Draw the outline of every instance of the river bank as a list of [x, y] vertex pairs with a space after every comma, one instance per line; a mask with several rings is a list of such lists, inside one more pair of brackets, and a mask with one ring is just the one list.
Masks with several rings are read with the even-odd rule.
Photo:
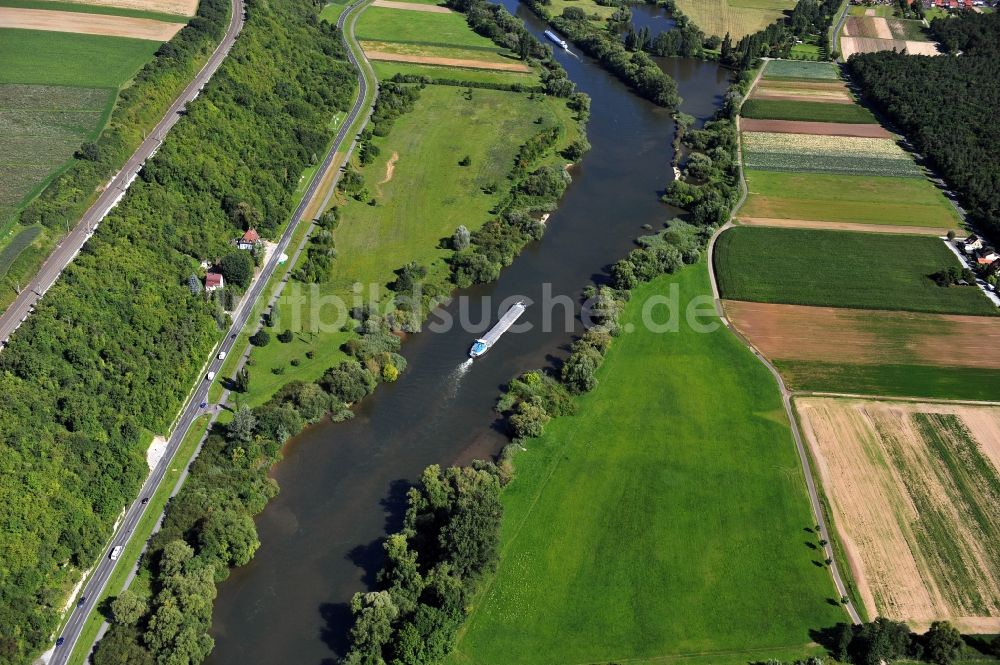
[[[263, 546], [251, 564], [235, 572], [220, 588], [213, 634], [217, 643], [212, 663], [300, 659], [321, 660], [342, 649], [351, 620], [347, 604], [351, 594], [368, 586], [381, 562], [381, 536], [397, 527], [404, 488], [431, 462], [452, 463], [493, 454], [507, 439], [497, 428], [492, 408], [498, 386], [525, 369], [545, 363], [552, 354], [562, 354], [574, 331], [542, 331], [538, 309], [530, 309], [525, 318], [535, 324], [532, 332], [508, 335], [480, 362], [468, 365], [465, 354], [474, 335], [458, 329], [432, 335], [424, 332], [410, 336], [402, 349], [409, 366], [396, 383], [386, 385], [358, 407], [354, 420], [344, 424], [314, 426], [286, 446], [286, 459], [273, 472], [283, 490], [257, 520]], [[543, 291], [579, 302], [580, 287], [611, 261], [627, 253], [643, 223], [658, 224], [674, 213], [657, 199], [668, 176], [673, 125], [669, 112], [637, 99], [590, 60], [562, 53], [556, 55], [579, 88], [593, 97], [589, 132], [593, 150], [573, 168], [574, 179], [540, 242], [530, 245], [496, 283], [464, 290], [459, 295], [490, 299], [495, 305], [508, 296], [521, 295], [541, 303]], [[685, 82], [692, 96], [720, 97], [725, 87], [713, 85], [716, 68], [691, 61]], [[523, 9], [517, 13], [538, 37], [545, 26]], [[457, 305], [442, 311], [457, 315]]]

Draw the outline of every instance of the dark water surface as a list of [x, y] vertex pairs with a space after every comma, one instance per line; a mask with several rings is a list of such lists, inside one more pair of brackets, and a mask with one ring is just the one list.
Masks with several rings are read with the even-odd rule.
[[[381, 562], [381, 538], [396, 527], [406, 488], [429, 463], [446, 465], [490, 456], [506, 443], [492, 409], [502, 385], [524, 370], [549, 364], [553, 357], [565, 354], [571, 332], [531, 332], [507, 335], [485, 357], [468, 364], [466, 354], [475, 335], [455, 327], [450, 333], [421, 333], [408, 338], [402, 350], [410, 364], [397, 383], [382, 386], [362, 404], [353, 421], [340, 424], [323, 423], [308, 429], [287, 446], [285, 459], [273, 471], [282, 491], [257, 520], [262, 544], [252, 563], [238, 570], [221, 586], [214, 616], [215, 649], [211, 665], [244, 665], [249, 663], [313, 665], [329, 661], [342, 652], [351, 621], [348, 604], [353, 593], [367, 588]], [[633, 239], [647, 222], [657, 228], [675, 213], [657, 199], [671, 175], [673, 123], [668, 112], [638, 98], [589, 59], [560, 51], [557, 56], [579, 88], [593, 98], [588, 134], [593, 148], [572, 171], [574, 179], [541, 241], [528, 247], [496, 283], [461, 292], [466, 295], [492, 297], [493, 319], [502, 300], [517, 295], [540, 302], [544, 284], [578, 303], [583, 286], [633, 247]], [[686, 112], [704, 118], [710, 115], [726, 87], [726, 77], [714, 64], [674, 59], [661, 64], [679, 82]], [[505, 0], [541, 40], [544, 26], [515, 0]], [[530, 307], [521, 321], [539, 322], [542, 307]]]

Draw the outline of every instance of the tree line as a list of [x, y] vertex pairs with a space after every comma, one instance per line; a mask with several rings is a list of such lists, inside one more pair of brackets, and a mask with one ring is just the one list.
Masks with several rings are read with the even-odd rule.
[[1000, 128], [985, 109], [997, 108], [1000, 103], [1000, 14], [980, 14], [966, 12], [954, 17], [936, 19], [930, 24], [934, 37], [951, 54], [944, 57], [913, 56], [887, 51], [852, 56], [847, 63], [848, 72], [861, 89], [864, 98], [889, 119], [911, 142], [916, 152], [925, 157], [929, 165], [954, 188], [973, 223], [996, 244], [1000, 242]]
[[[188, 279], [203, 258], [212, 260], [230, 253], [233, 239], [251, 224], [269, 235], [289, 217], [300, 172], [325, 148], [328, 118], [350, 105], [354, 82], [337, 29], [316, 19], [316, 6], [306, 0], [277, 3], [250, 2], [244, 33], [202, 94], [196, 99], [129, 191], [0, 354], [0, 389], [5, 405], [0, 412], [0, 562], [0, 663], [23, 663], [39, 653], [52, 638], [65, 597], [79, 576], [101, 553], [121, 508], [134, 498], [147, 472], [143, 451], [153, 432], [165, 432], [220, 335], [219, 322], [227, 322], [216, 303], [188, 289]], [[178, 603], [163, 596], [163, 607], [176, 608]], [[188, 571], [183, 563], [171, 571]]]

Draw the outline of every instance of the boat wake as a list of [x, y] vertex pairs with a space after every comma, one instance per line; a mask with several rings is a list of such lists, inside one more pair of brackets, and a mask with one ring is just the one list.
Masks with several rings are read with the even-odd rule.
[[468, 358], [457, 366], [449, 375], [448, 380], [448, 392], [449, 398], [453, 398], [457, 396], [461, 381], [471, 368], [473, 364], [473, 358]]

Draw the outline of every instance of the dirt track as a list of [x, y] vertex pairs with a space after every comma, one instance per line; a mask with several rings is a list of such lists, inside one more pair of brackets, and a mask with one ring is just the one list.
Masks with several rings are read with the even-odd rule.
[[64, 0], [79, 4], [87, 4], [128, 9], [132, 9], [173, 14], [184, 16], [193, 16], [196, 12], [199, 0]]
[[[994, 546], [1000, 520], [998, 463], [1000, 456], [1000, 408], [952, 404], [887, 402], [825, 398], [797, 398], [796, 405], [821, 478], [862, 599], [870, 616], [880, 615], [913, 621], [918, 629], [937, 619], [949, 619], [968, 632], [992, 632], [1000, 628], [1000, 571]], [[951, 455], [970, 465], [948, 466]]]
[[822, 122], [751, 119], [744, 119], [741, 120], [741, 131], [750, 131], [807, 134], [834, 136], [852, 136], [866, 138], [892, 138], [892, 134], [878, 124], [826, 123]]
[[815, 361], [854, 365], [909, 364], [950, 367], [973, 367], [1000, 369], [1000, 328], [995, 317], [986, 317], [863, 310], [733, 301], [724, 301], [724, 308], [733, 325], [759, 350], [771, 360]]
[[0, 7], [0, 27], [134, 38], [156, 41], [168, 41], [186, 24], [165, 22], [149, 19], [71, 12]]
[[412, 2], [399, 2], [392, 0], [375, 0], [371, 5], [377, 7], [390, 8], [404, 10], [419, 11], [435, 13], [451, 13], [450, 8], [435, 5], [431, 5]]
[[530, 66], [518, 63], [502, 63], [477, 60], [401, 54], [372, 51], [366, 51], [365, 55], [372, 60], [393, 61], [420, 64], [440, 65], [458, 67], [519, 72], [531, 72]]
[[918, 235], [945, 236], [949, 229], [943, 228], [856, 223], [789, 219], [754, 217], [740, 217], [738, 220], [741, 225], [786, 228], [803, 228], [899, 234]]
[[391, 157], [387, 160], [385, 177], [383, 179], [379, 184], [385, 184], [391, 181], [394, 174], [395, 166], [399, 159], [399, 153], [394, 151]]

